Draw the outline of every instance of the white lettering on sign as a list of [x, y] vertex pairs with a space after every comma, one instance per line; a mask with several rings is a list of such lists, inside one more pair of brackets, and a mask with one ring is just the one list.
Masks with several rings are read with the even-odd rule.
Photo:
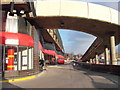
[[19, 41], [15, 39], [6, 39], [5, 42], [5, 44], [10, 44], [15, 45], [19, 45]]

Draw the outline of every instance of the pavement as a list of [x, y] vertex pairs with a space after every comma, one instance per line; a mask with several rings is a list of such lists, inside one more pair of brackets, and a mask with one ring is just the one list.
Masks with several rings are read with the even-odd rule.
[[29, 88], [97, 88], [95, 89], [104, 88], [111, 88], [116, 89], [114, 88], [119, 88], [119, 79], [120, 77], [119, 77], [115, 75], [103, 73], [95, 72], [78, 67], [71, 67], [73, 66], [68, 64], [66, 65], [55, 65], [49, 66], [48, 65], [47, 70], [45, 70], [43, 74], [38, 76], [38, 77], [31, 79], [17, 82], [3, 83], [3, 88], [22, 88], [20, 89]]

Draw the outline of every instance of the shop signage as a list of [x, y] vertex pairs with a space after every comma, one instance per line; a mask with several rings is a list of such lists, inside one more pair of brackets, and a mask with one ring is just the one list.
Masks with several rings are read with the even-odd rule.
[[15, 39], [6, 39], [5, 42], [5, 44], [10, 44], [15, 45], [19, 45], [19, 40]]

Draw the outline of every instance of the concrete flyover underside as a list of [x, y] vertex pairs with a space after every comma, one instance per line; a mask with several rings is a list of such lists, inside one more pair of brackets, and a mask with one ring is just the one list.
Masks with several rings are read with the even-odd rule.
[[119, 12], [115, 10], [108, 7], [103, 6], [95, 4], [85, 2], [75, 1], [63, 1], [59, 0], [61, 1], [39, 1], [35, 2], [35, 4], [36, 12], [37, 16], [33, 18], [27, 18], [30, 22], [37, 25], [42, 28], [49, 29], [68, 29], [72, 30], [79, 31], [91, 34], [97, 37], [97, 43], [93, 49], [94, 50], [91, 50], [84, 56], [83, 61], [88, 60], [94, 57], [96, 52], [100, 55], [103, 51], [104, 53], [104, 47], [107, 46], [110, 48], [110, 36], [113, 35], [115, 36], [116, 40], [116, 45], [120, 43], [120, 41], [118, 38], [120, 37], [120, 33], [119, 26], [120, 28], [118, 17], [119, 19]]

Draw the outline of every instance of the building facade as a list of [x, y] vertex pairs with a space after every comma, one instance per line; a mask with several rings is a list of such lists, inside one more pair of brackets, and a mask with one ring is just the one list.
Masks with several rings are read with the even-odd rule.
[[[1, 20], [0, 35], [0, 39], [1, 59], [0, 59], [2, 63], [1, 64], [1, 70], [3, 75], [1, 76], [6, 77], [15, 77], [31, 75], [35, 74], [40, 72], [39, 60], [41, 59], [46, 60], [46, 55], [49, 55], [56, 58], [57, 54], [57, 50], [61, 52], [61, 53], [65, 53], [61, 50], [63, 49], [60, 36], [58, 37], [59, 32], [56, 33], [58, 34], [53, 33], [54, 37], [46, 30], [42, 28], [40, 28], [34, 23], [29, 22], [27, 19], [27, 18], [31, 17], [35, 17], [35, 13], [34, 4], [33, 2], [17, 2], [19, 1], [9, 2], [12, 0], [2, 0], [1, 8], [2, 16]], [[45, 43], [50, 43], [53, 45], [45, 50]], [[50, 30], [57, 32], [55, 30]], [[49, 36], [44, 36], [47, 34]], [[54, 52], [54, 56], [53, 53], [50, 52]], [[46, 31], [48, 32], [43, 32]], [[46, 34], [43, 34], [44, 33]], [[52, 37], [49, 37], [50, 36]], [[55, 49], [52, 49], [53, 48]]]

